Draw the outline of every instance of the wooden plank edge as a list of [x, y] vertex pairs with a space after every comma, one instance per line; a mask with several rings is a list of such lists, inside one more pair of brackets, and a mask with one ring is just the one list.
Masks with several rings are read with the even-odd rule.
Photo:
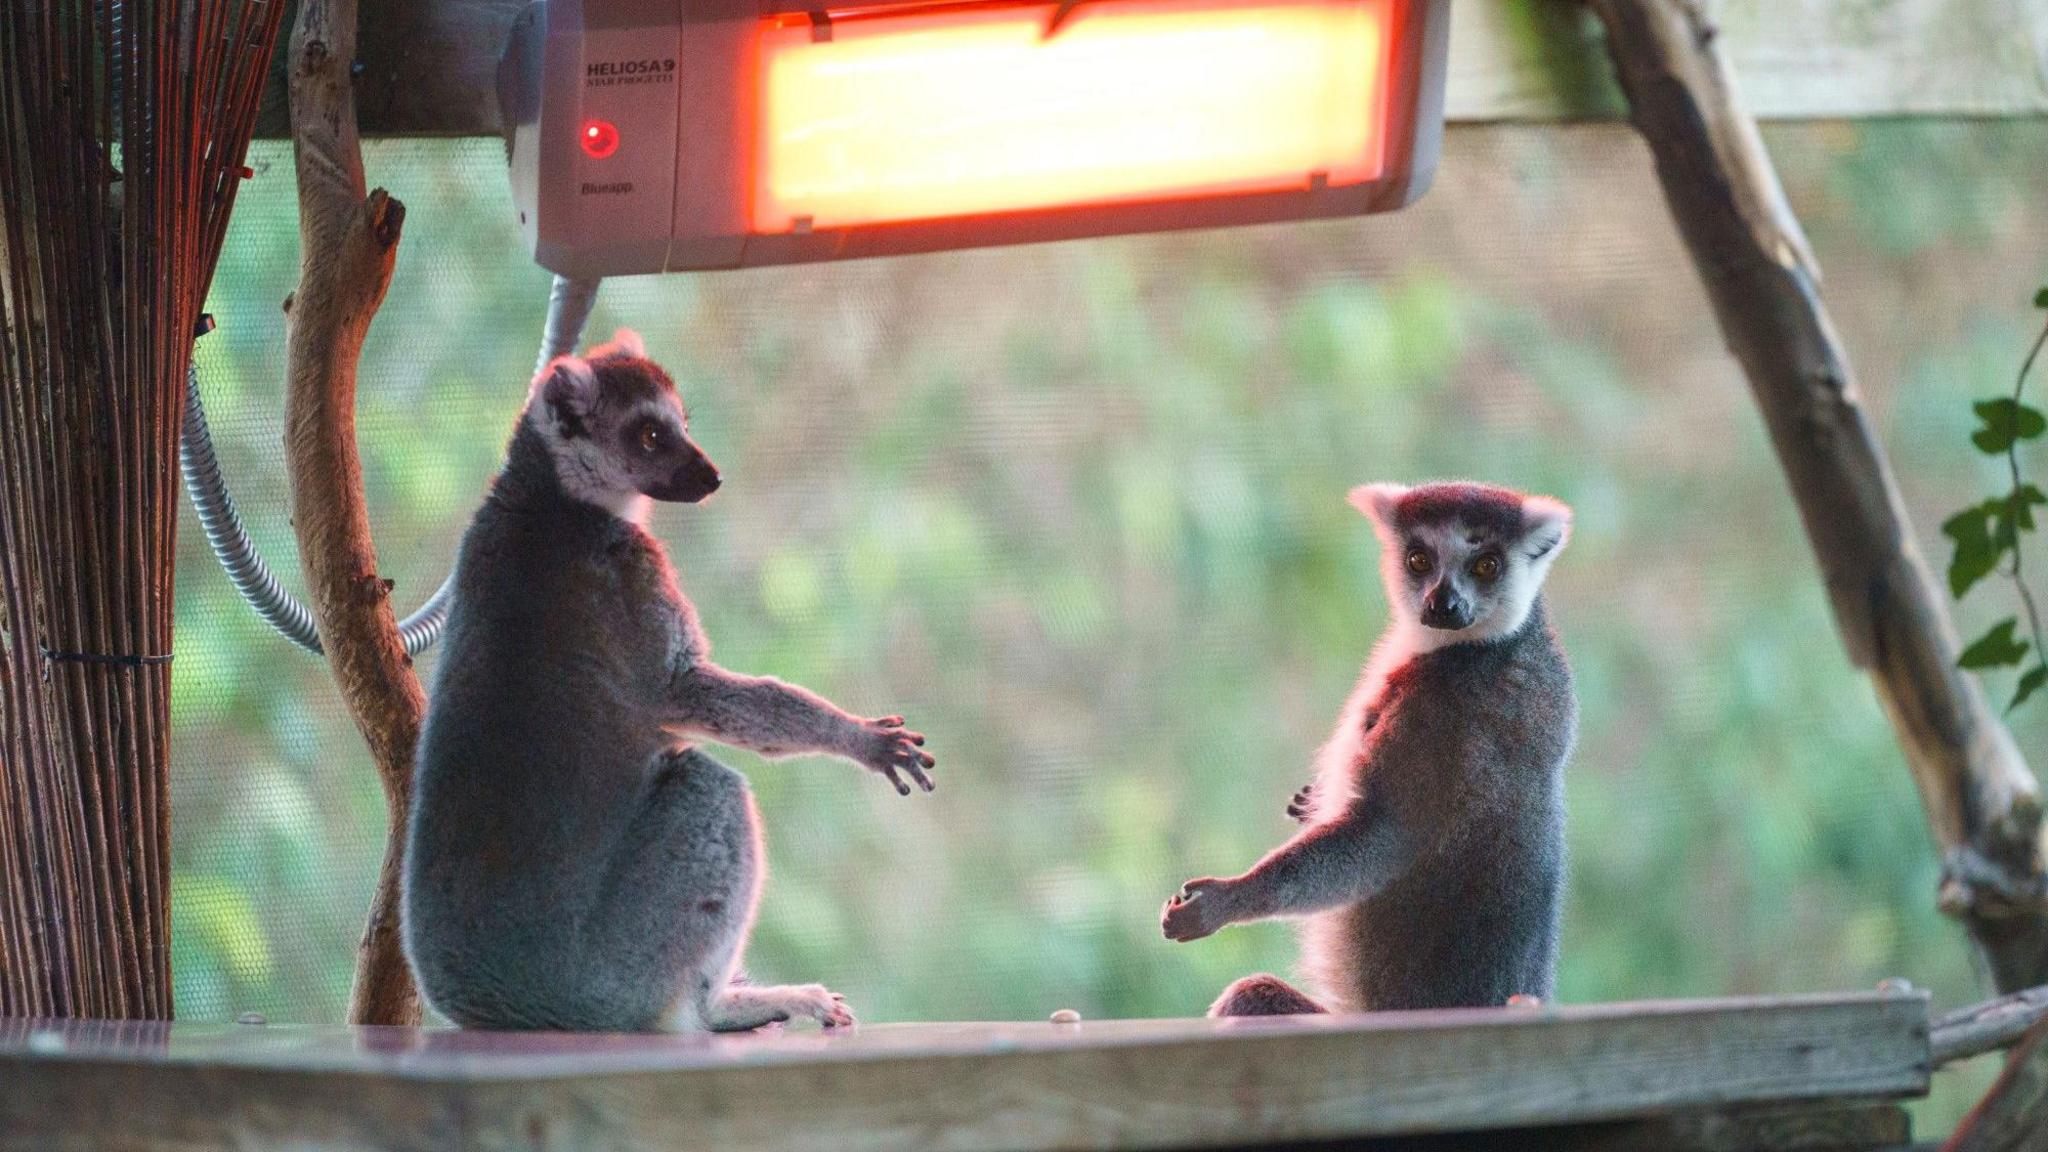
[[[0, 1132], [36, 1135], [25, 1147], [259, 1145], [326, 1140], [385, 1148], [754, 1149], [938, 1147], [973, 1150], [1205, 1147], [1572, 1124], [1794, 1100], [1894, 1098], [1925, 1092], [1928, 1072], [1924, 999], [1895, 999], [1574, 1018], [1459, 1030], [1260, 1029], [1233, 1038], [1006, 1051], [892, 1052], [868, 1058], [489, 1080], [173, 1063], [126, 1065], [81, 1059], [1, 1060]], [[64, 1144], [81, 1117], [94, 1117], [93, 1144]], [[187, 1143], [152, 1144], [161, 1131]]]

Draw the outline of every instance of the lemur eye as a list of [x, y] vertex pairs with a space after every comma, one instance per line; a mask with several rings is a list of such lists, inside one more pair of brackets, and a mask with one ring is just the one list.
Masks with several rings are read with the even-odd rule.
[[1503, 564], [1501, 557], [1494, 553], [1487, 553], [1480, 556], [1472, 565], [1471, 572], [1477, 578], [1483, 581], [1495, 580], [1501, 573]]
[[639, 448], [645, 453], [652, 454], [661, 448], [664, 438], [663, 431], [660, 425], [651, 421], [642, 424], [639, 431], [638, 440]]
[[1435, 567], [1433, 558], [1426, 548], [1417, 547], [1410, 550], [1406, 558], [1406, 568], [1415, 575], [1424, 575], [1430, 572]]

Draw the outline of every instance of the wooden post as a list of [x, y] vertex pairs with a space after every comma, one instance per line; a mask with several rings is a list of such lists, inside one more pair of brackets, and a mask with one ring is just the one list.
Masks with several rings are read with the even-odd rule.
[[290, 114], [298, 183], [302, 254], [301, 282], [285, 307], [288, 318], [286, 444], [293, 522], [312, 609], [331, 672], [374, 759], [387, 800], [388, 842], [372, 907], [359, 946], [348, 1019], [357, 1024], [418, 1024], [419, 999], [400, 947], [398, 901], [404, 825], [410, 794], [414, 751], [426, 700], [402, 643], [389, 599], [390, 583], [378, 576], [355, 439], [354, 410], [357, 365], [367, 330], [391, 280], [404, 214], [403, 206], [380, 189], [366, 195], [351, 75], [357, 16], [355, 0], [304, 0], [297, 14], [290, 49]]
[[1967, 925], [2002, 991], [2048, 982], [2048, 882], [2042, 869], [2040, 791], [2007, 730], [1972, 677], [1955, 666], [1960, 649], [1942, 592], [1920, 557], [1887, 458], [1866, 415], [1850, 362], [1819, 295], [1819, 271], [1717, 45], [1716, 29], [1696, 0], [1585, 0], [1605, 26], [1608, 47], [1635, 126], [1650, 148], [1669, 205], [1717, 315], [1727, 345], [1743, 367], [1763, 414], [1821, 568], [1841, 636], [1854, 663], [1869, 673], [1905, 751], [1944, 860], [1940, 905]]
[[159, 1018], [170, 1016], [168, 743], [178, 438], [194, 329], [224, 231], [279, 25], [278, 5], [257, 0], [131, 0], [118, 8], [82, 0], [0, 0], [0, 1015]]

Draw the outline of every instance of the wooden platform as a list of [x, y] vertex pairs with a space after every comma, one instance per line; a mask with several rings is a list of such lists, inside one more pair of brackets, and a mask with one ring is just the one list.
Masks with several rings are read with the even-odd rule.
[[1196, 1020], [867, 1026], [843, 1035], [794, 1030], [747, 1036], [599, 1036], [193, 1024], [159, 1025], [0, 1021], [0, 1150], [259, 1149], [449, 1152], [472, 1150], [646, 1152], [859, 1149], [1043, 1150], [1249, 1147], [1367, 1137], [1577, 1126], [1571, 1131], [1627, 1135], [1630, 1118], [1657, 1118], [1668, 1147], [1673, 1116], [1698, 1133], [1763, 1106], [1801, 1100], [1792, 1127], [1834, 1142], [1784, 1142], [1783, 1147], [1870, 1147], [1874, 1139], [1904, 1139], [1903, 1114], [1878, 1102], [1925, 1093], [1929, 1071], [1927, 1002], [1919, 993], [1227, 1021]]

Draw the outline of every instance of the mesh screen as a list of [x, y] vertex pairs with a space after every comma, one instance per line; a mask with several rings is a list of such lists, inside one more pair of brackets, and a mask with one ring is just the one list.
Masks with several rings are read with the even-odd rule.
[[[1191, 1014], [1235, 975], [1292, 965], [1289, 931], [1269, 924], [1178, 947], [1159, 938], [1158, 905], [1185, 877], [1241, 869], [1289, 832], [1283, 812], [1384, 617], [1369, 534], [1342, 496], [1363, 479], [1469, 476], [1556, 493], [1578, 508], [1577, 538], [1550, 581], [1556, 619], [1578, 674], [1584, 719], [1569, 786], [1572, 864], [1561, 990], [1567, 1000], [1855, 988], [1904, 974], [1952, 1003], [1980, 990], [1961, 936], [1932, 910], [1936, 865], [1908, 773], [1869, 688], [1840, 653], [1805, 541], [1740, 375], [1726, 356], [1638, 144], [1623, 127], [1453, 129], [1432, 195], [1398, 216], [606, 284], [593, 332], [633, 325], [679, 380], [698, 435], [728, 479], [717, 500], [655, 518], [726, 666], [796, 680], [864, 713], [906, 712], [940, 755], [940, 791], [906, 801], [850, 765], [811, 759], [768, 765], [731, 752], [759, 793], [774, 863], [748, 965], [758, 978], [831, 983], [870, 1020]], [[382, 804], [369, 763], [319, 664], [268, 633], [236, 600], [188, 518], [181, 541], [175, 707], [174, 971], [181, 1016], [336, 1021], [382, 841]], [[1930, 557], [1947, 558], [1935, 525], [1997, 481], [1968, 445], [1969, 399], [2011, 387], [2048, 248], [2037, 192], [2048, 144], [2037, 124], [1782, 125], [1768, 132]], [[382, 561], [407, 611], [438, 583], [522, 402], [548, 283], [519, 251], [497, 143], [393, 141], [368, 148], [368, 171], [410, 208], [395, 281], [364, 353], [358, 426]], [[282, 314], [297, 262], [289, 150], [259, 147], [210, 303], [222, 326], [200, 344], [201, 381], [236, 495], [273, 560], [296, 579], [281, 476]], [[1999, 590], [1975, 592], [1959, 613], [1970, 632], [2007, 608]], [[2018, 717], [2022, 746], [2042, 748], [2048, 708]]]

